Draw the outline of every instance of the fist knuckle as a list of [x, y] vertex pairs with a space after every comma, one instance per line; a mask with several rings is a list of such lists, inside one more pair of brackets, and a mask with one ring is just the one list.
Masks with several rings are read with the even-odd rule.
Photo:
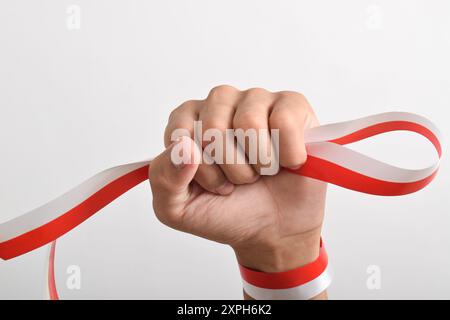
[[173, 109], [169, 115], [169, 121], [170, 121], [181, 115], [181, 114], [187, 110], [197, 108], [199, 101], [200, 100], [187, 100], [180, 105], [174, 109]]
[[235, 95], [238, 91], [235, 87], [228, 85], [218, 85], [210, 90], [207, 100], [218, 101], [226, 101], [230, 95]]
[[245, 91], [245, 99], [248, 100], [255, 100], [267, 97], [270, 93], [269, 91], [263, 88], [255, 87], [256, 88], [251, 88]]
[[187, 109], [196, 108], [197, 104], [198, 106], [199, 100], [188, 100], [184, 102], [180, 107], [182, 109]]
[[178, 107], [174, 109], [170, 112], [168, 119], [168, 122], [170, 122], [177, 117], [180, 112], [179, 107]]
[[278, 92], [279, 99], [288, 99], [293, 101], [302, 103], [306, 102], [306, 97], [301, 93], [294, 91], [282, 91]]

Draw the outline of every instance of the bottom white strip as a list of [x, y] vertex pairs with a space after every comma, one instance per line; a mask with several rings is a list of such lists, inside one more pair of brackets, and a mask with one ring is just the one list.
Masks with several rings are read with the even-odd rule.
[[248, 295], [257, 300], [307, 300], [316, 296], [328, 288], [332, 280], [332, 273], [329, 263], [324, 272], [318, 277], [302, 285], [296, 287], [285, 289], [269, 289], [257, 287], [242, 280], [244, 289]]

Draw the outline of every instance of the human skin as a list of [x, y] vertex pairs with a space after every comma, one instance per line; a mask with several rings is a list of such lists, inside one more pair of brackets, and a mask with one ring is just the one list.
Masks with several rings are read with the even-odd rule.
[[[299, 168], [307, 159], [304, 141], [304, 131], [319, 124], [309, 103], [302, 94], [290, 91], [272, 92], [258, 88], [241, 91], [233, 87], [222, 85], [212, 89], [206, 99], [187, 101], [174, 110], [169, 117], [164, 139], [166, 150], [152, 161], [149, 174], [153, 197], [153, 206], [157, 218], [167, 226], [211, 240], [230, 245], [233, 249], [240, 264], [264, 272], [278, 272], [290, 270], [312, 262], [318, 257], [326, 194], [326, 183], [294, 174], [284, 169], [273, 175], [261, 175], [262, 160], [255, 164], [226, 164], [184, 163], [175, 166], [171, 158], [172, 149], [182, 150], [183, 157], [194, 159], [200, 155], [207, 142], [199, 146], [193, 141], [194, 121], [202, 120], [203, 132], [210, 128], [224, 129], [279, 129], [279, 164], [285, 168]], [[186, 135], [173, 140], [172, 133], [179, 128], [186, 129]], [[321, 299], [326, 298], [326, 291], [315, 297]], [[260, 148], [270, 149], [270, 145], [260, 144]], [[245, 294], [244, 298], [252, 298]]]

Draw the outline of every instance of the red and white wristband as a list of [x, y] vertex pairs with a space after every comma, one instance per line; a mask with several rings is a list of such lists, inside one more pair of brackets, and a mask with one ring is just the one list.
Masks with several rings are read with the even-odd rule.
[[255, 300], [307, 300], [316, 296], [328, 288], [332, 280], [332, 274], [328, 262], [328, 257], [321, 239], [318, 259], [314, 261], [298, 268], [283, 272], [267, 273], [255, 270], [239, 265], [242, 278], [244, 291]]

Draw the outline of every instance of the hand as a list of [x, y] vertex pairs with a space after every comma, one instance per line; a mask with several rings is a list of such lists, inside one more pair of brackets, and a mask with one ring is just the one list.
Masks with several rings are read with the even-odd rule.
[[[320, 234], [323, 218], [326, 189], [325, 183], [294, 174], [282, 169], [275, 175], [260, 175], [261, 170], [269, 165], [259, 157], [255, 163], [235, 164], [219, 164], [191, 163], [176, 165], [171, 161], [171, 153], [174, 148], [181, 149], [184, 157], [198, 160], [209, 141], [203, 142], [199, 147], [194, 141], [194, 121], [202, 120], [203, 132], [213, 127], [223, 132], [227, 129], [279, 129], [279, 162], [282, 167], [297, 168], [303, 164], [307, 157], [303, 138], [305, 129], [319, 125], [311, 107], [303, 95], [289, 91], [272, 93], [263, 89], [253, 89], [241, 91], [229, 86], [220, 86], [211, 90], [206, 100], [194, 100], [185, 102], [171, 113], [165, 133], [166, 150], [152, 161], [149, 174], [153, 195], [153, 206], [159, 220], [172, 228], [230, 245], [235, 251], [239, 262], [245, 266], [267, 272], [273, 272], [289, 270], [311, 262], [318, 256]], [[258, 148], [270, 155], [271, 163], [276, 160], [276, 154], [270, 151], [270, 144], [265, 144], [263, 139], [258, 138]], [[185, 129], [185, 137], [172, 141], [174, 129]], [[247, 157], [251, 150], [246, 146]]]

